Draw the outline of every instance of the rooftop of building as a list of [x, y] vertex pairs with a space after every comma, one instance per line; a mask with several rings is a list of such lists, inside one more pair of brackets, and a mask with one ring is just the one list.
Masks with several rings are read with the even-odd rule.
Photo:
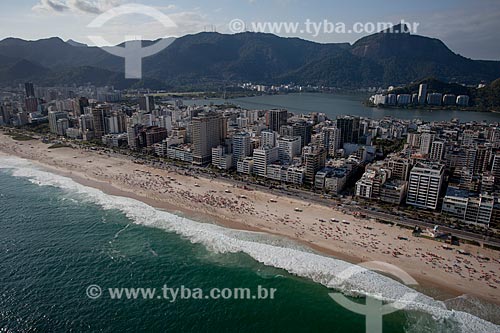
[[279, 141], [292, 142], [299, 140], [301, 140], [301, 137], [299, 136], [291, 136], [293, 137], [287, 136], [283, 136], [285, 137], [281, 137], [277, 140]]
[[467, 190], [452, 186], [448, 186], [446, 193], [446, 196], [451, 197], [467, 198], [471, 196], [471, 193]]
[[341, 168], [325, 167], [316, 173], [316, 175], [323, 175], [328, 178], [331, 177], [336, 177], [341, 178], [347, 175], [347, 174], [349, 170], [346, 168]]
[[191, 152], [192, 148], [192, 145], [190, 144], [180, 144], [176, 145], [173, 145], [168, 148], [169, 149], [183, 150], [189, 152]]
[[444, 165], [439, 163], [428, 161], [417, 161], [412, 171], [419, 171], [415, 169], [426, 170], [441, 171], [444, 169]]
[[387, 189], [399, 190], [400, 189], [407, 184], [407, 182], [402, 180], [395, 179], [391, 179], [393, 180], [390, 180], [385, 183], [384, 183], [383, 187]]

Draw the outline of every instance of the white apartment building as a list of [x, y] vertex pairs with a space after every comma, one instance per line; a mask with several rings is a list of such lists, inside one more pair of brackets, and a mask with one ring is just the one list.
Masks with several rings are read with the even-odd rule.
[[420, 145], [420, 153], [424, 155], [426, 155], [430, 152], [432, 144], [434, 140], [435, 134], [431, 133], [423, 133], [421, 134]]
[[303, 167], [297, 167], [289, 166], [289, 167], [277, 164], [273, 164], [268, 166], [267, 178], [279, 181], [284, 182], [300, 185], [304, 182], [305, 171]]
[[217, 146], [219, 147], [212, 148], [212, 165], [217, 168], [222, 170], [226, 170], [230, 169], [233, 165], [233, 155], [231, 154], [226, 154], [226, 150], [224, 146]]
[[233, 165], [237, 163], [238, 161], [247, 157], [251, 154], [251, 149], [250, 134], [248, 133], [238, 133], [234, 135], [232, 139], [233, 143]]
[[263, 130], [260, 135], [261, 139], [261, 146], [265, 146], [276, 147], [277, 141], [277, 133], [273, 131], [269, 130]]
[[442, 212], [447, 215], [458, 219], [464, 222], [471, 224], [489, 225], [492, 217], [496, 199], [492, 196], [484, 194], [477, 196], [470, 196], [469, 192], [465, 190], [461, 190], [453, 187], [449, 187], [443, 202]]
[[295, 157], [301, 154], [301, 137], [296, 136], [294, 137], [283, 137], [278, 140], [279, 156], [280, 161], [284, 163], [290, 163], [293, 159]]
[[247, 158], [242, 159], [237, 162], [237, 171], [238, 173], [242, 173], [247, 175], [251, 175], [253, 172], [254, 162], [253, 158], [249, 157], [245, 157]]
[[374, 199], [380, 197], [380, 190], [382, 186], [390, 177], [390, 170], [379, 167], [381, 166], [375, 166], [366, 167], [367, 168], [361, 179], [356, 182], [355, 191], [356, 196], [368, 199]]
[[277, 147], [264, 146], [253, 151], [254, 167], [253, 171], [257, 176], [266, 177], [267, 173], [267, 166], [279, 160], [279, 148]]
[[408, 194], [406, 202], [410, 205], [422, 208], [433, 209], [433, 210], [437, 209], [438, 201], [444, 176], [444, 166], [437, 163], [428, 163], [418, 162], [413, 168], [410, 173], [409, 180]]
[[328, 128], [323, 128], [321, 132], [321, 143], [322, 147], [326, 149], [329, 156], [335, 156], [336, 151], [340, 148], [341, 134], [340, 129], [336, 127], [326, 127]]

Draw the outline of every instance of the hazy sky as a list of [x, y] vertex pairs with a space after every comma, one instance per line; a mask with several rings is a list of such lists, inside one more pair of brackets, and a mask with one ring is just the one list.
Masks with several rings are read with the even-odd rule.
[[[418, 34], [441, 39], [455, 52], [474, 59], [489, 59], [500, 60], [500, 0], [494, 0], [389, 0], [309, 0], [305, 1], [293, 0], [212, 0], [208, 1], [180, 0], [20, 0], [10, 1], [2, 0], [0, 4], [0, 39], [8, 37], [16, 37], [30, 40], [58, 36], [65, 40], [72, 39], [89, 44], [88, 35], [101, 35], [112, 44], [121, 42], [127, 36], [136, 35], [148, 40], [168, 36], [178, 36], [213, 29], [223, 33], [230, 33], [229, 22], [235, 19], [241, 19], [249, 28], [252, 22], [299, 22], [302, 29], [306, 19], [317, 24], [325, 20], [337, 24], [342, 21], [349, 30], [355, 22], [392, 22], [396, 23], [402, 20], [419, 23]], [[167, 29], [153, 19], [143, 15], [126, 15], [109, 21], [103, 28], [91, 29], [86, 26], [99, 15], [109, 9], [127, 3], [138, 3], [156, 8], [169, 17], [177, 26]], [[291, 33], [281, 31], [280, 36], [295, 36], [320, 42], [352, 42], [369, 33], [322, 33], [316, 34], [298, 31]]]

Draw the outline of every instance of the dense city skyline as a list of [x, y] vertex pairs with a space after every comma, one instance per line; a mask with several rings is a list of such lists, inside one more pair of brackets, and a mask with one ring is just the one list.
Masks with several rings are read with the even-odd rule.
[[[348, 116], [340, 114], [334, 119], [321, 112], [294, 114], [283, 108], [247, 109], [229, 105], [187, 105], [180, 99], [140, 92], [123, 95], [121, 91], [106, 87], [36, 87], [31, 81], [13, 89], [0, 108], [0, 124], [18, 127], [48, 123], [48, 131], [53, 135], [116, 148], [127, 149], [141, 154], [174, 160], [197, 167], [211, 166], [223, 172], [232, 170], [248, 181], [255, 183], [265, 181], [287, 184], [336, 196], [349, 193], [361, 199], [378, 200], [396, 207], [403, 204], [426, 210], [442, 211], [443, 217], [451, 216], [459, 221], [494, 228], [500, 224], [500, 202], [497, 196], [500, 173], [500, 155], [496, 153], [500, 145], [500, 131], [497, 124], [462, 123], [453, 120], [446, 122], [423, 122], [419, 120], [371, 119], [361, 116]], [[470, 107], [469, 96], [430, 92], [428, 85], [423, 82], [413, 94], [379, 94], [372, 96], [372, 103], [378, 106], [409, 108], [441, 107], [448, 111]], [[460, 202], [464, 207], [456, 207], [455, 197], [466, 198], [478, 197], [478, 203]], [[264, 93], [272, 87], [248, 86]]]

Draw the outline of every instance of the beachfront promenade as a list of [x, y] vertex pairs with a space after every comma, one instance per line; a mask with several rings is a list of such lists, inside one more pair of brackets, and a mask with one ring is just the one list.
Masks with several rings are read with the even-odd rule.
[[[290, 186], [283, 188], [266, 186], [248, 181], [237, 180], [232, 177], [227, 175], [224, 177], [215, 174], [216, 177], [232, 186], [244, 187], [254, 190], [263, 191], [273, 195], [284, 196], [293, 196], [307, 201], [313, 203], [328, 207], [335, 205], [342, 204], [342, 208], [349, 211], [353, 214], [357, 212], [364, 214], [368, 218], [380, 220], [404, 226], [413, 229], [416, 225], [423, 229], [432, 229], [439, 224], [440, 231], [444, 233], [450, 233], [462, 240], [478, 243], [482, 247], [486, 245], [491, 247], [500, 248], [500, 238], [493, 237], [458, 229], [454, 229], [438, 223], [434, 222], [425, 221], [413, 218], [403, 217], [397, 215], [364, 208], [356, 204], [348, 203], [352, 199], [344, 199], [345, 203], [340, 199], [327, 198], [322, 194], [295, 188]], [[189, 165], [185, 167], [175, 166], [179, 170], [194, 175], [209, 178], [214, 178], [214, 171], [206, 167]], [[165, 162], [160, 162], [140, 157], [135, 157], [134, 159], [139, 159], [142, 163], [146, 163], [153, 167], [160, 168], [172, 168], [172, 166]], [[119, 153], [113, 153], [120, 157], [127, 156]]]

